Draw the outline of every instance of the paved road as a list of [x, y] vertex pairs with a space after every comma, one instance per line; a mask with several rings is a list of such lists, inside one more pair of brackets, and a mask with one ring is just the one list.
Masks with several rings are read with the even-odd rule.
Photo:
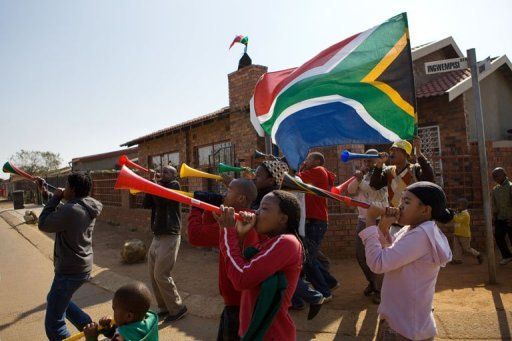
[[[46, 296], [53, 278], [53, 266], [52, 261], [0, 217], [0, 339], [4, 341], [45, 340], [44, 319]], [[184, 319], [179, 321], [172, 325], [160, 323], [160, 340], [204, 340], [209, 339], [216, 334], [218, 320], [189, 315]], [[111, 304], [112, 293], [93, 284], [88, 283], [81, 287], [74, 297], [74, 301], [81, 307], [95, 320], [105, 315], [112, 315]], [[77, 332], [69, 322], [68, 326], [72, 333]]]
[[[45, 335], [43, 322], [44, 318], [46, 296], [53, 278], [53, 265], [51, 261], [40, 253], [36, 248], [0, 218], [0, 303], [0, 336], [3, 341], [16, 340], [45, 340]], [[76, 294], [76, 303], [93, 316], [109, 313], [111, 293], [94, 285], [86, 284]]]

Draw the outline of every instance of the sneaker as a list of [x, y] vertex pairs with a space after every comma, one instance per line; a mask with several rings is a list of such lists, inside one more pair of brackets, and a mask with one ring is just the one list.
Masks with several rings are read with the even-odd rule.
[[380, 293], [375, 292], [373, 296], [372, 297], [372, 302], [375, 304], [380, 304], [381, 300], [380, 295]]
[[339, 282], [335, 282], [337, 283], [329, 289], [332, 291], [333, 291], [339, 288], [340, 287], [340, 283]]
[[371, 284], [367, 284], [369, 285], [365, 288], [364, 292], [363, 292], [365, 296], [370, 296], [373, 292], [374, 291], [372, 286]]
[[478, 254], [477, 257], [476, 256], [479, 265], [483, 263], [483, 256], [480, 254]]
[[510, 258], [504, 258], [498, 263], [501, 265], [505, 265], [512, 261], [512, 257], [508, 257]]
[[166, 309], [159, 308], [158, 307], [157, 312], [158, 317], [163, 317], [169, 314], [169, 311]]
[[327, 303], [333, 300], [333, 296], [331, 293], [331, 295], [324, 297], [324, 299], [322, 303]]
[[[325, 297], [322, 296], [318, 301], [319, 302], [313, 303], [310, 304], [312, 305], [320, 305], [324, 303], [325, 303]], [[332, 295], [331, 296], [332, 298]]]
[[184, 307], [176, 314], [167, 316], [164, 321], [167, 322], [173, 322], [178, 320], [182, 318], [186, 315], [188, 311], [186, 306], [182, 306]]
[[308, 320], [312, 320], [319, 312], [322, 307], [322, 305], [325, 301], [325, 299], [323, 296], [318, 302], [314, 304], [310, 304], [310, 305], [307, 318]]
[[298, 306], [291, 305], [289, 309], [291, 310], [295, 310], [300, 311], [305, 309], [305, 304], [303, 304], [299, 306], [297, 305]]

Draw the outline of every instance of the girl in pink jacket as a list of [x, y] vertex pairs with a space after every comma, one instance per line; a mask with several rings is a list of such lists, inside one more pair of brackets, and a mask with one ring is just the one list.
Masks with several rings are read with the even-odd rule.
[[[381, 296], [381, 302], [378, 309], [380, 320], [377, 340], [432, 340], [436, 334], [436, 326], [432, 311], [432, 305], [436, 281], [440, 268], [451, 260], [452, 254], [447, 240], [434, 221], [447, 222], [453, 218], [453, 212], [446, 207], [446, 197], [440, 186], [430, 182], [418, 182], [407, 187], [398, 208], [389, 208], [383, 209], [372, 205], [368, 210], [366, 222], [367, 228], [358, 234], [364, 242], [367, 264], [373, 272], [384, 275]], [[392, 238], [388, 231], [393, 222], [405, 226]], [[381, 218], [377, 226], [376, 220], [380, 216]]]

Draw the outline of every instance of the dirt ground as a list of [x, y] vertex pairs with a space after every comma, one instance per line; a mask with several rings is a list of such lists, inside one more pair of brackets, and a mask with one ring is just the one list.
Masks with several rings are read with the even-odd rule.
[[[463, 265], [450, 265], [442, 269], [439, 276], [434, 299], [434, 313], [436, 320], [439, 340], [455, 339], [462, 340], [493, 340], [511, 339], [512, 297], [512, 263], [506, 266], [497, 265], [498, 285], [488, 285], [487, 264], [478, 265], [475, 259], [467, 256]], [[332, 260], [331, 271], [340, 281], [341, 285], [334, 293], [334, 300], [324, 306], [318, 316], [313, 321], [306, 321], [306, 311], [292, 311], [291, 314], [297, 326], [298, 340], [339, 340], [372, 339], [375, 335], [378, 322], [377, 307], [370, 299], [363, 296], [362, 291], [366, 285], [364, 277], [355, 259]], [[208, 340], [215, 339], [219, 314], [222, 308], [222, 300], [218, 293], [217, 277], [218, 255], [216, 251], [191, 247], [183, 240], [177, 263], [172, 275], [187, 304], [195, 307], [189, 316], [169, 328], [162, 325], [161, 335], [173, 335], [173, 339], [195, 339]], [[127, 265], [122, 263], [120, 254], [123, 243], [127, 240], [134, 238], [142, 239], [148, 247], [152, 237], [147, 229], [139, 230], [98, 222], [95, 229], [94, 236], [95, 265], [108, 269], [118, 274], [149, 283], [146, 263]], [[0, 202], [0, 211], [4, 208]]]
[[[512, 310], [512, 263], [508, 266], [498, 266], [498, 285], [488, 285], [487, 264], [478, 265], [474, 258], [466, 256], [464, 265], [450, 265], [441, 270], [438, 280], [434, 302], [434, 309], [439, 331], [439, 337], [443, 339], [510, 339], [510, 326], [509, 321]], [[291, 312], [299, 329], [321, 338], [321, 331], [341, 337], [373, 337], [377, 324], [377, 306], [371, 303], [369, 299], [362, 295], [362, 291], [366, 285], [364, 278], [355, 259], [332, 260], [331, 271], [340, 280], [341, 286], [334, 294], [334, 300], [328, 303], [316, 319], [308, 322], [305, 318], [306, 312]], [[192, 294], [212, 297], [218, 297], [217, 280], [217, 265], [218, 253], [211, 250], [192, 248], [185, 240], [182, 244], [173, 276], [179, 290], [184, 290]], [[145, 282], [149, 282], [145, 263], [130, 265], [122, 264], [119, 251], [124, 241], [133, 238], [140, 238], [149, 246], [151, 235], [147, 230], [129, 230], [99, 222], [94, 234], [95, 263], [100, 266], [109, 268], [114, 271]]]

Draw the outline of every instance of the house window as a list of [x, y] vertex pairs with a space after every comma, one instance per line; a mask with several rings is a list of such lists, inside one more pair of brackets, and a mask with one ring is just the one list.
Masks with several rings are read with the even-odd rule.
[[[203, 171], [210, 173], [217, 173], [217, 165], [221, 162], [230, 165], [234, 165], [234, 154], [231, 142], [229, 141], [225, 141], [203, 146], [197, 148], [196, 161], [196, 167]], [[218, 193], [225, 191], [225, 187], [221, 185], [221, 183], [217, 181], [209, 179], [203, 179], [202, 189]]]
[[157, 155], [154, 155], [150, 157], [150, 168], [153, 169], [157, 170], [161, 169], [161, 167], [168, 165], [170, 165], [174, 167], [178, 167], [179, 163], [179, 152], [173, 152], [169, 153], [165, 153]]
[[442, 187], [444, 186], [443, 179], [443, 168], [441, 156], [442, 154], [440, 138], [440, 130], [438, 125], [433, 126], [419, 127], [418, 130], [418, 134], [421, 140], [421, 146], [422, 152], [427, 159], [431, 160], [432, 164], [434, 170], [435, 182]]
[[213, 144], [200, 147], [197, 150], [197, 163], [199, 167], [204, 167], [209, 166], [214, 167], [220, 162], [232, 165], [234, 161], [231, 142], [229, 141], [222, 142]]

